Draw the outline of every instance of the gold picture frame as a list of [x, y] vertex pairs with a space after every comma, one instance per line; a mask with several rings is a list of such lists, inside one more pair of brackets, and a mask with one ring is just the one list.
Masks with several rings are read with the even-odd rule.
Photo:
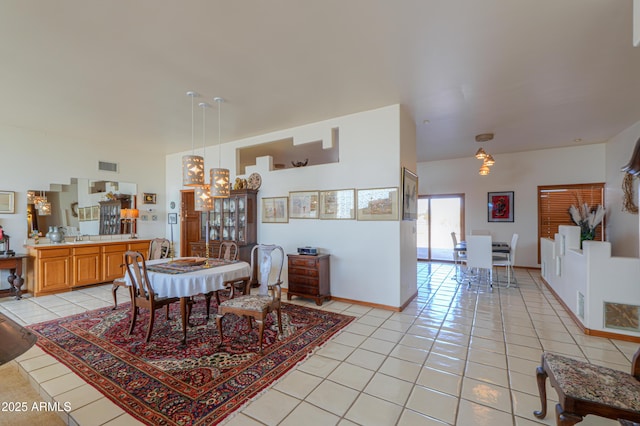
[[357, 190], [357, 220], [366, 221], [389, 221], [398, 220], [398, 195], [399, 191], [397, 187], [388, 187], [386, 188], [379, 188], [361, 189]]
[[15, 192], [11, 191], [0, 191], [0, 213], [7, 214], [11, 214], [15, 213]]
[[261, 210], [262, 223], [288, 223], [288, 197], [284, 197], [268, 197], [262, 198], [262, 212]]
[[346, 220], [351, 220], [355, 219], [355, 189], [342, 189], [340, 190], [334, 190], [320, 191], [319, 196], [320, 207], [319, 214], [319, 219]]
[[289, 192], [289, 217], [292, 219], [317, 219], [319, 216], [319, 195], [318, 191], [297, 191], [293, 192]]

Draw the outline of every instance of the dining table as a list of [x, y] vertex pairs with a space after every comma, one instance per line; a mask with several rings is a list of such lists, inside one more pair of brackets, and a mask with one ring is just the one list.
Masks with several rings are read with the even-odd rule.
[[[511, 250], [509, 242], [492, 241], [492, 254], [502, 256], [508, 261], [510, 260]], [[466, 241], [461, 241], [453, 247], [456, 252], [465, 252], [467, 247], [466, 246]], [[507, 287], [510, 287], [511, 282], [510, 271], [507, 267]], [[458, 274], [456, 271], [456, 281], [458, 281]]]
[[[205, 264], [190, 266], [191, 261], [195, 258], [180, 258], [168, 259], [160, 259], [145, 261], [149, 281], [156, 295], [160, 297], [180, 297], [180, 307], [183, 335], [182, 345], [186, 345], [187, 337], [187, 326], [188, 322], [187, 313], [188, 304], [192, 296], [226, 289], [225, 283], [250, 277], [250, 264], [244, 261], [232, 261], [221, 259], [211, 259]], [[125, 274], [124, 280], [127, 286], [132, 286], [129, 274]]]

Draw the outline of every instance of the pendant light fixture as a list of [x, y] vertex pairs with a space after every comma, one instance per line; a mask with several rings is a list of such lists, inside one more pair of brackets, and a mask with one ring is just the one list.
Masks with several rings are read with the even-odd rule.
[[[492, 155], [487, 153], [481, 146], [475, 154], [475, 158], [483, 161], [483, 163], [479, 170], [479, 174], [482, 176], [487, 176], [490, 172], [490, 167], [494, 165], [495, 161]], [[492, 133], [483, 133], [475, 136], [475, 141], [481, 143], [491, 141], [495, 135]]]
[[230, 181], [229, 173], [230, 175], [229, 169], [221, 168], [221, 106], [225, 99], [217, 97], [213, 99], [218, 105], [218, 167], [210, 170], [211, 185], [210, 192], [212, 198], [228, 198], [230, 195], [229, 179]]
[[[196, 211], [202, 211], [207, 212], [213, 210], [213, 200], [210, 194], [210, 184], [203, 184], [203, 185], [196, 187], [194, 192], [195, 208]], [[206, 128], [206, 110], [210, 105], [207, 103], [203, 102], [198, 104], [202, 109], [202, 122], [203, 126], [202, 135], [203, 140], [202, 144], [203, 150], [203, 165], [206, 158], [205, 140]]]
[[182, 158], [183, 186], [195, 187], [204, 185], [205, 181], [204, 176], [204, 161], [203, 157], [195, 155], [194, 146], [194, 98], [199, 96], [196, 92], [190, 91], [186, 94], [191, 97], [191, 123], [192, 155], [184, 155]]

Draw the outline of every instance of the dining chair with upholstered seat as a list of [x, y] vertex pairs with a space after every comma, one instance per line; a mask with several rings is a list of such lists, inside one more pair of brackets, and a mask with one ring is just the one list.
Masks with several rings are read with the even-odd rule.
[[485, 276], [487, 285], [492, 288], [493, 259], [492, 252], [492, 237], [489, 235], [470, 235], [466, 237], [466, 249], [467, 279], [470, 287], [472, 279], [476, 279], [480, 284]]
[[515, 285], [517, 285], [517, 281], [515, 277], [515, 272], [514, 268], [516, 257], [516, 252], [517, 244], [519, 236], [517, 233], [513, 233], [509, 248], [509, 252], [504, 254], [493, 254], [493, 267], [505, 267], [506, 271], [507, 279], [507, 287], [510, 287], [512, 283], [512, 278]]
[[[134, 251], [128, 251], [124, 254], [126, 271], [131, 282], [130, 290], [131, 298], [131, 322], [128, 334], [133, 332], [140, 308], [149, 309], [150, 313], [149, 323], [147, 328], [146, 341], [149, 342], [153, 328], [156, 310], [166, 306], [166, 317], [169, 321], [169, 304], [181, 301], [179, 297], [158, 297], [155, 293], [148, 277], [145, 258], [141, 253]], [[187, 317], [188, 319], [190, 312], [190, 304]]]
[[[169, 256], [171, 247], [169, 240], [164, 238], [155, 238], [150, 241], [148, 253], [147, 260], [150, 260], [166, 258]], [[116, 293], [119, 287], [126, 287], [126, 284], [124, 278], [118, 278], [113, 281], [112, 286], [112, 292], [114, 303], [113, 309], [117, 309], [117, 297]], [[121, 267], [125, 267], [125, 264], [122, 264]]]
[[[219, 248], [218, 259], [221, 259], [229, 261], [233, 261], [238, 260], [239, 252], [237, 243], [230, 241], [221, 241]], [[249, 281], [249, 277], [247, 277], [236, 280], [223, 283], [229, 292], [229, 298], [234, 298], [238, 293], [243, 295], [248, 294], [250, 289], [248, 285]], [[220, 305], [220, 291], [224, 290], [216, 290], [216, 291], [205, 294], [206, 310], [206, 318], [209, 319], [211, 297], [215, 294], [217, 305]]]
[[[272, 312], [276, 313], [279, 334], [283, 333], [281, 315], [281, 289], [282, 281], [281, 276], [284, 263], [284, 251], [282, 247], [275, 245], [267, 245], [261, 244], [253, 247], [251, 251], [251, 273], [253, 278], [254, 271], [258, 270], [260, 287], [257, 294], [247, 294], [233, 297], [219, 304], [216, 318], [217, 326], [220, 336], [220, 346], [224, 341], [222, 325], [223, 318], [228, 314], [233, 314], [247, 318], [250, 332], [253, 328], [252, 319], [258, 323], [258, 340], [259, 354], [263, 353], [263, 346], [264, 323], [268, 315]], [[234, 287], [230, 288], [234, 291]]]

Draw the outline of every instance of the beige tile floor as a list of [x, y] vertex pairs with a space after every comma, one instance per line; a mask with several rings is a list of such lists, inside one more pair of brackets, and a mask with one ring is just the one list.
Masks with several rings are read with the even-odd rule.
[[[542, 285], [538, 270], [517, 269], [518, 288], [487, 288], [459, 285], [453, 278], [453, 265], [419, 262], [418, 267], [418, 297], [401, 313], [334, 301], [326, 303], [321, 308], [351, 315], [358, 318], [306, 360], [227, 421], [227, 425], [448, 425], [518, 425], [552, 424], [556, 393], [549, 388], [549, 415], [540, 422], [531, 413], [540, 406], [534, 372], [543, 350], [551, 350], [595, 363], [627, 371], [638, 344], [583, 335], [560, 305]], [[14, 362], [46, 401], [70, 402], [71, 411], [60, 416], [69, 425], [131, 425], [139, 423], [56, 360], [34, 347]], [[22, 324], [30, 324], [112, 304], [109, 284], [61, 294], [20, 300], [0, 299], [0, 310]], [[611, 421], [587, 415], [582, 425], [616, 425]], [[316, 306], [313, 302], [295, 298], [294, 302]]]

